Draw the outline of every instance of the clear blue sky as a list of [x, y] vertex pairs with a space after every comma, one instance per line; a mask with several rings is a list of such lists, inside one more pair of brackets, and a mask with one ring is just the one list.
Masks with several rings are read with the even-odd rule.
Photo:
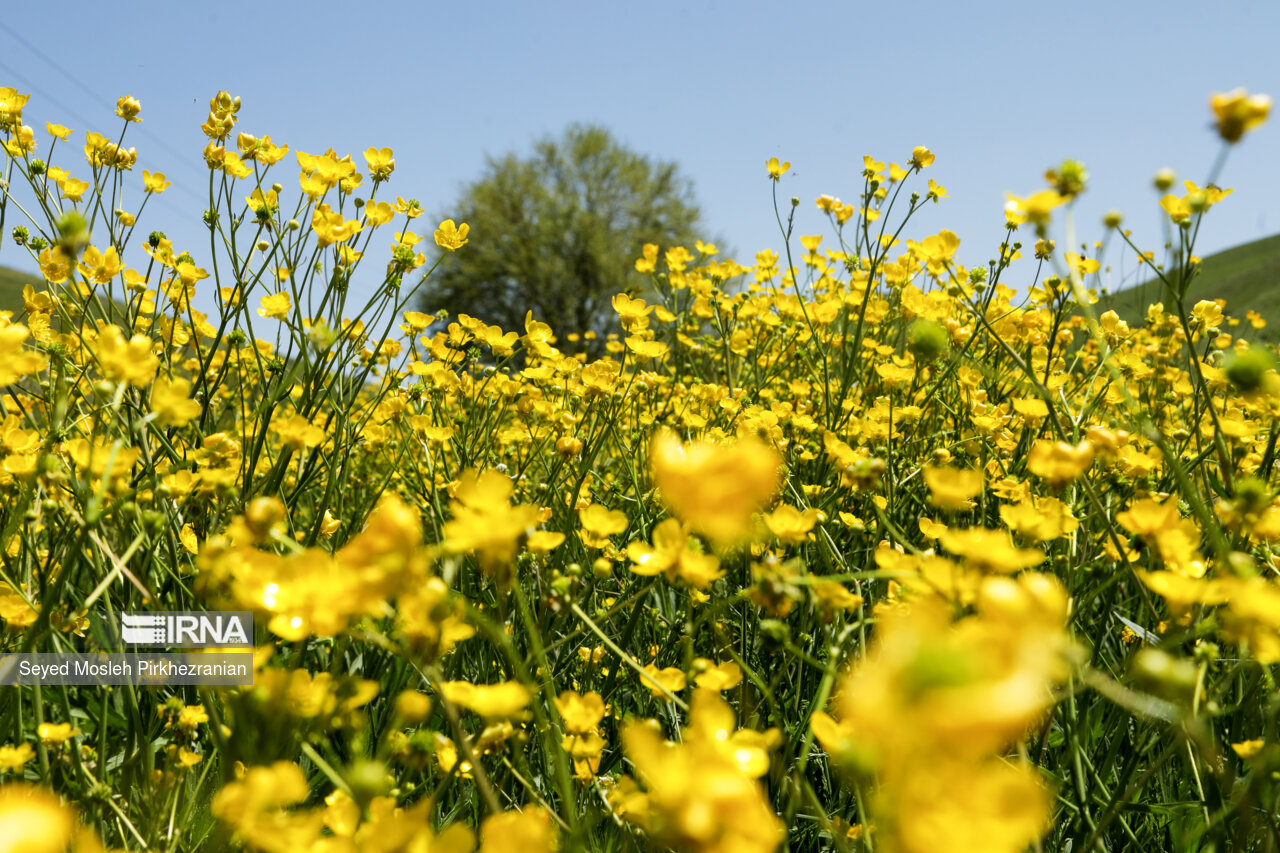
[[[826, 230], [813, 198], [824, 192], [855, 201], [863, 153], [903, 163], [914, 145], [930, 146], [938, 161], [925, 173], [947, 187], [951, 197], [921, 215], [914, 237], [948, 227], [961, 235], [960, 261], [985, 264], [1000, 239], [1004, 193], [1039, 190], [1044, 169], [1070, 156], [1086, 162], [1092, 183], [1079, 205], [1082, 238], [1102, 237], [1101, 213], [1118, 207], [1141, 245], [1159, 251], [1163, 232], [1150, 176], [1163, 166], [1202, 182], [1220, 146], [1209, 125], [1208, 96], [1240, 86], [1280, 97], [1280, 4], [1273, 2], [1044, 3], [916, 2], [906, 4], [713, 2], [363, 3], [224, 2], [60, 3], [57, 23], [32, 14], [6, 15], [0, 25], [0, 82], [33, 93], [26, 115], [44, 147], [46, 118], [73, 127], [78, 150], [85, 129], [116, 133], [115, 98], [128, 93], [140, 99], [144, 123], [129, 131], [142, 167], [166, 172], [175, 184], [141, 221], [146, 230], [161, 229], [202, 262], [209, 254], [200, 216], [207, 177], [200, 155], [209, 98], [222, 88], [243, 99], [239, 129], [306, 151], [360, 152], [370, 146], [392, 146], [398, 164], [389, 189], [421, 200], [428, 211], [446, 211], [464, 183], [480, 175], [486, 155], [529, 150], [532, 141], [577, 121], [603, 123], [630, 147], [656, 158], [674, 160], [694, 182], [709, 237], [724, 237], [745, 264], [760, 247], [780, 248], [763, 161], [774, 154], [793, 163], [779, 191], [801, 198], [799, 234]], [[1237, 190], [1212, 213], [1201, 230], [1201, 254], [1280, 231], [1279, 115], [1233, 150], [1220, 182]], [[291, 192], [297, 185], [293, 155], [276, 172]], [[7, 241], [0, 262], [30, 267]], [[87, 165], [77, 157], [70, 172], [87, 178]]]

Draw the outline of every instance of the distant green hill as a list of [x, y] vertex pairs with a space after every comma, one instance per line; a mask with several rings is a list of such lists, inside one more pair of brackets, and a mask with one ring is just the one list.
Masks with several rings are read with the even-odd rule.
[[[1280, 235], [1275, 235], [1228, 249], [1204, 258], [1201, 264], [1201, 272], [1193, 280], [1187, 295], [1188, 307], [1201, 299], [1226, 299], [1228, 314], [1241, 320], [1241, 324], [1230, 331], [1237, 336], [1272, 344], [1280, 343]], [[1108, 303], [1120, 316], [1131, 324], [1142, 321], [1147, 305], [1154, 302], [1168, 302], [1167, 293], [1158, 279], [1139, 286], [1117, 292], [1099, 304]], [[1248, 310], [1257, 311], [1268, 323], [1264, 329], [1256, 332], [1243, 321]]]
[[31, 284], [38, 289], [43, 284], [43, 280], [39, 273], [24, 272], [0, 265], [0, 310], [11, 310], [17, 315], [24, 310], [24, 302], [22, 294], [24, 285]]

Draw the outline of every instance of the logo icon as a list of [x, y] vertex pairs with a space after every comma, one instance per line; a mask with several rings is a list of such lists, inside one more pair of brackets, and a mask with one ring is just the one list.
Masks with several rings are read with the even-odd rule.
[[125, 645], [178, 648], [252, 648], [253, 618], [250, 611], [224, 611], [218, 612], [175, 611], [169, 612], [121, 613], [121, 639]]
[[168, 645], [164, 614], [135, 614], [125, 613], [121, 615], [122, 627], [121, 633], [123, 642], [127, 644], [156, 645]]

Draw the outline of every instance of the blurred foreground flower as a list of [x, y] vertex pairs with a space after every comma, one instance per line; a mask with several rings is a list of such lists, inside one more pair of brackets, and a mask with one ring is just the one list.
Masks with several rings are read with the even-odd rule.
[[650, 446], [650, 460], [655, 482], [662, 499], [675, 515], [720, 546], [731, 546], [743, 540], [752, 530], [752, 515], [773, 497], [780, 485], [782, 460], [773, 448], [756, 439], [743, 439], [731, 444], [700, 441], [684, 444], [670, 431], [662, 431], [655, 435]]
[[836, 701], [837, 717], [815, 712], [811, 723], [816, 738], [837, 764], [879, 785], [870, 807], [883, 845], [895, 851], [1019, 851], [1036, 841], [1049, 826], [1051, 798], [1036, 770], [1026, 763], [1007, 761], [1002, 753], [1054, 705], [1053, 687], [1065, 678], [1071, 644], [1063, 628], [1069, 608], [1066, 593], [1055, 578], [1034, 572], [1017, 578], [995, 577], [984, 580], [978, 590], [977, 614], [951, 624], [951, 607], [936, 599], [914, 600], [906, 609], [890, 613], [881, 627], [877, 646], [845, 681]]
[[1210, 104], [1215, 116], [1217, 130], [1222, 139], [1229, 143], [1238, 142], [1244, 134], [1264, 122], [1269, 115], [1272, 99], [1266, 95], [1249, 95], [1245, 89], [1239, 87], [1228, 94], [1216, 93], [1211, 97]]

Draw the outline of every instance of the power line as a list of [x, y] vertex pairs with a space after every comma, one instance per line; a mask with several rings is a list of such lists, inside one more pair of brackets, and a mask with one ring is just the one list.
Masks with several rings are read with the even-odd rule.
[[[22, 73], [0, 60], [0, 69], [11, 75], [20, 84], [65, 113], [71, 118], [79, 122], [86, 128], [92, 127], [95, 123], [56, 97], [43, 90]], [[138, 128], [137, 132], [159, 148], [177, 159], [180, 164], [186, 162], [188, 157], [176, 152], [173, 148], [142, 128]], [[171, 176], [169, 179], [174, 188], [203, 204], [207, 204], [207, 198], [195, 192], [179, 181], [174, 181]], [[161, 195], [158, 200], [161, 204], [176, 213], [187, 215]], [[19, 41], [41, 59], [52, 64], [49, 59], [18, 36]], [[103, 100], [72, 78], [80, 88], [96, 101]], [[1, 21], [0, 28], [13, 35], [13, 31]], [[61, 73], [66, 74], [60, 67], [54, 65]]]
[[[93, 91], [78, 78], [70, 73], [59, 63], [49, 57], [2, 21], [0, 19], [0, 27], [32, 53], [68, 80], [95, 103], [101, 103], [107, 101], [101, 94]], [[150, 139], [155, 146], [173, 156], [180, 162], [186, 162], [189, 155], [177, 151], [162, 139], [152, 134], [144, 127], [138, 127], [137, 132]], [[87, 125], [92, 124], [81, 117], [75, 116]]]

